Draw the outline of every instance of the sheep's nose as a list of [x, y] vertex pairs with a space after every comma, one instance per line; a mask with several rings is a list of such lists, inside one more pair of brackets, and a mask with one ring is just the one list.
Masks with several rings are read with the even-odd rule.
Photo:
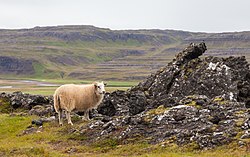
[[104, 94], [107, 92], [103, 91], [103, 95]]

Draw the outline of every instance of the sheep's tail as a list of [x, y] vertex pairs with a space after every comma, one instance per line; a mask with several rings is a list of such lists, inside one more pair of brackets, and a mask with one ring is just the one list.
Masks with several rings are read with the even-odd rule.
[[54, 96], [54, 108], [57, 113], [59, 113], [60, 108], [61, 110], [60, 104], [60, 100], [59, 95], [55, 93]]

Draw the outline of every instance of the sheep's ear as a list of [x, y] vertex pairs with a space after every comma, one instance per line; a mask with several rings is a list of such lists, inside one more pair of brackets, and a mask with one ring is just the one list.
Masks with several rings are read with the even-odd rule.
[[97, 88], [98, 84], [97, 82], [94, 82], [94, 87]]
[[105, 81], [104, 86], [107, 86], [107, 83]]

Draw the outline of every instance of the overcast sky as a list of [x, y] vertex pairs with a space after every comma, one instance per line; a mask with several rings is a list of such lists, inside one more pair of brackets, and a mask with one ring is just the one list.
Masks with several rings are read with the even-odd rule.
[[113, 29], [171, 29], [198, 32], [216, 32], [239, 31], [250, 31], [250, 0], [0, 0], [0, 28], [31, 28], [37, 26], [75, 25], [93, 25], [97, 27], [101, 27]]

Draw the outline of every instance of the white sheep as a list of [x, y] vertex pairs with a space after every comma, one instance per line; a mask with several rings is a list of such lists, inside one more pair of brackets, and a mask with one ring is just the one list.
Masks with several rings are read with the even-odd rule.
[[59, 116], [59, 125], [63, 125], [62, 118], [62, 114], [63, 110], [65, 110], [67, 121], [68, 119], [68, 124], [74, 125], [73, 124], [70, 115], [71, 111], [84, 111], [84, 115], [85, 119], [89, 120], [89, 110], [93, 109], [98, 107], [98, 106], [101, 102], [103, 98], [105, 93], [104, 84], [103, 82], [96, 82], [92, 84], [82, 85], [69, 84], [63, 85], [57, 88], [54, 94], [54, 107]]

